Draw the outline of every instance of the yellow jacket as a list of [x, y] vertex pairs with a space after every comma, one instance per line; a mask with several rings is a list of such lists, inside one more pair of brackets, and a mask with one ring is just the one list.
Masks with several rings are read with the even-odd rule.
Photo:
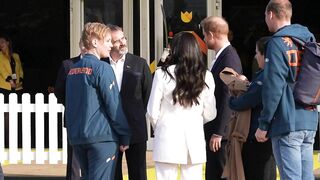
[[[12, 75], [12, 72], [10, 64], [10, 59], [6, 56], [0, 51], [0, 88], [8, 90], [12, 90], [11, 87], [10, 83], [6, 81], [7, 77]], [[17, 85], [16, 90], [20, 90], [23, 89], [22, 82], [21, 80], [23, 79], [23, 71], [19, 55], [17, 53], [13, 53], [13, 57], [15, 61], [15, 70], [17, 78], [16, 83]]]

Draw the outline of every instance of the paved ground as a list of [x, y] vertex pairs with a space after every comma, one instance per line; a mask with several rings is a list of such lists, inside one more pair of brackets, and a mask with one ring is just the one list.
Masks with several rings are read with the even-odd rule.
[[[7, 165], [3, 166], [3, 170], [5, 175], [5, 180], [64, 180], [65, 178], [65, 173], [66, 165], [61, 164], [55, 165], [46, 165], [48, 164], [41, 165], [37, 165], [33, 164], [29, 165], [23, 165], [17, 164], [19, 165]], [[154, 163], [152, 160], [152, 152], [148, 150], [147, 155], [147, 168], [152, 168], [154, 167]], [[320, 180], [320, 171], [319, 162], [316, 155], [314, 161], [316, 162], [315, 165], [316, 170], [314, 171], [316, 176], [316, 180]], [[123, 171], [124, 175], [127, 175], [127, 168], [125, 164], [126, 164], [124, 159], [123, 164]]]
[[[6, 180], [13, 179], [17, 180], [22, 179], [30, 179], [28, 180], [35, 179], [33, 177], [37, 176], [42, 178], [37, 178], [37, 180], [42, 179], [56, 179], [56, 180], [60, 179], [64, 179], [65, 174], [66, 170], [66, 165], [62, 164], [54, 165], [47, 165], [49, 164], [39, 165], [34, 164], [28, 165], [24, 165], [18, 164], [16, 165], [5, 165], [2, 167], [6, 178], [5, 177]], [[154, 167], [154, 163], [152, 160], [152, 153], [151, 151], [147, 151], [147, 168], [151, 168]], [[127, 169], [126, 164], [124, 159], [123, 161], [123, 174], [127, 175]]]

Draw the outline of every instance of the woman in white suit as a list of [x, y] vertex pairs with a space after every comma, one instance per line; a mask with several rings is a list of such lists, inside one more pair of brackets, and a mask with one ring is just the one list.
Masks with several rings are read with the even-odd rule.
[[198, 44], [195, 38], [191, 33], [186, 32], [182, 32], [175, 35], [172, 42], [171, 54], [165, 62], [163, 66], [155, 72], [151, 93], [147, 108], [147, 117], [150, 121], [154, 129], [154, 136], [153, 159], [155, 162], [157, 180], [176, 180], [179, 168], [182, 180], [202, 180], [202, 164], [206, 162], [206, 147], [204, 135], [203, 124], [215, 118], [216, 114], [216, 106], [214, 94], [215, 84], [212, 74], [207, 69], [202, 59], [202, 55]]

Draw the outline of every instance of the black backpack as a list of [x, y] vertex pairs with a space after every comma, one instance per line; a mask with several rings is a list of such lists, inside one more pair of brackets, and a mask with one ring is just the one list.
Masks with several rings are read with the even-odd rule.
[[305, 42], [301, 40], [291, 36], [292, 39], [303, 47], [304, 55], [303, 53], [301, 64], [300, 71], [298, 75], [297, 80], [295, 83], [293, 91], [294, 97], [296, 102], [301, 103], [308, 106], [320, 105], [320, 45], [316, 42]]

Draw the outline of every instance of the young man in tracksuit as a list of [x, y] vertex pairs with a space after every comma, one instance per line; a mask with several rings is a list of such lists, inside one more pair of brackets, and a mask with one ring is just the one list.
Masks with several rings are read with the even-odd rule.
[[315, 107], [304, 106], [295, 102], [293, 95], [293, 85], [296, 79], [301, 59], [301, 47], [292, 41], [291, 37], [295, 37], [305, 41], [309, 41], [314, 40], [314, 36], [307, 28], [297, 24], [291, 24], [292, 8], [291, 3], [287, 0], [271, 0], [266, 7], [265, 16], [265, 20], [270, 32], [274, 33], [272, 37], [268, 42], [266, 50], [266, 54], [264, 74], [264, 87], [262, 91], [262, 96], [263, 108], [259, 120], [259, 127], [256, 132], [256, 137], [259, 142], [265, 142], [270, 136], [272, 143], [274, 156], [280, 172], [281, 179], [290, 179], [295, 180], [299, 179], [306, 180], [314, 179], [313, 170], [313, 145], [318, 123], [318, 114]]
[[68, 139], [73, 148], [81, 167], [82, 179], [89, 180], [114, 179], [114, 174], [118, 150], [124, 151], [128, 149], [130, 134], [128, 123], [123, 111], [116, 79], [111, 66], [99, 59], [103, 57], [108, 57], [112, 46], [111, 39], [110, 29], [103, 24], [97, 23], [87, 23], [84, 28], [81, 38], [86, 51], [82, 58], [72, 66], [67, 75], [66, 88], [66, 122]]

